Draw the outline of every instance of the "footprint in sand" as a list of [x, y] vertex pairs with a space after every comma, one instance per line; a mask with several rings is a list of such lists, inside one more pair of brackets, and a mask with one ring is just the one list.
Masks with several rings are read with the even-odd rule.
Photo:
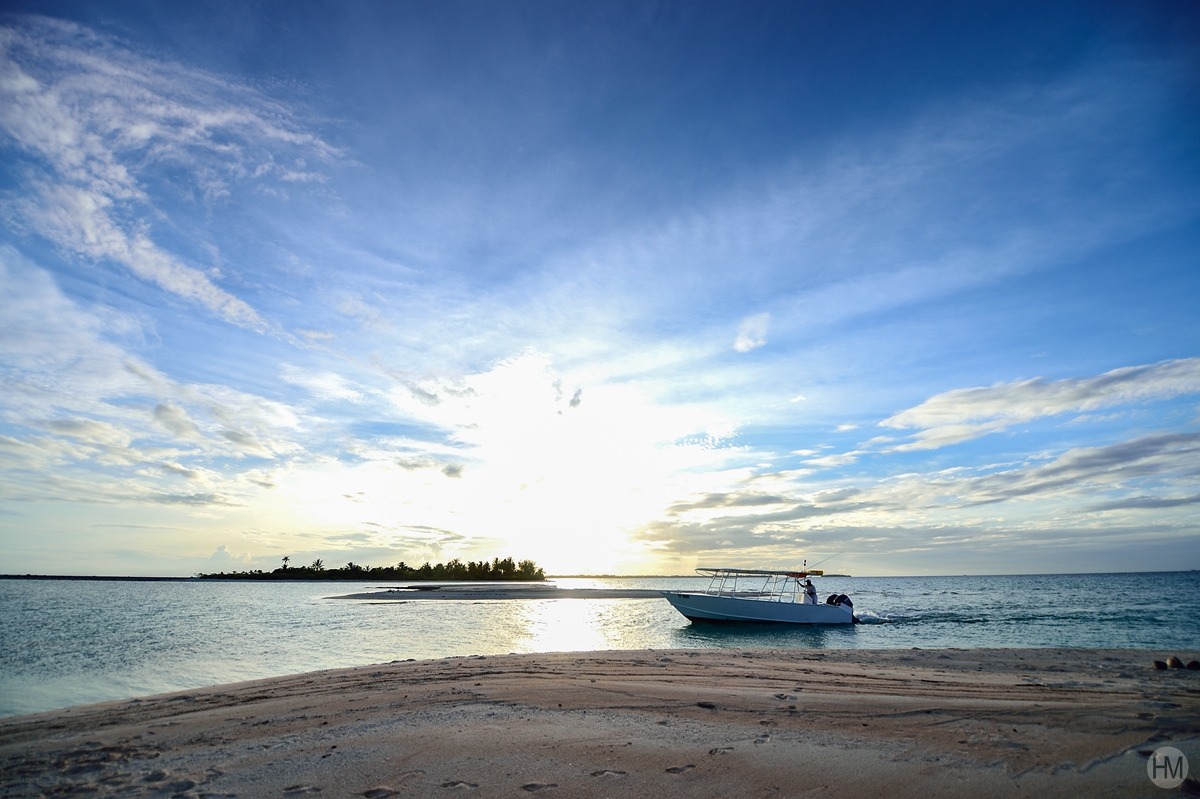
[[696, 767], [694, 764], [689, 764], [687, 765], [679, 766], [667, 768], [666, 771], [667, 773], [678, 774], [683, 773]]
[[530, 783], [521, 786], [522, 790], [530, 792], [534, 792], [558, 787], [557, 784]]
[[461, 789], [476, 789], [480, 785], [473, 783], [459, 780], [442, 783], [440, 787], [444, 788]]
[[387, 786], [381, 785], [358, 794], [368, 799], [383, 799], [397, 794], [398, 792]]
[[717, 747], [709, 750], [708, 755], [719, 755], [723, 754], [727, 752], [734, 751], [734, 747]]
[[608, 769], [592, 772], [589, 776], [596, 777], [604, 777], [604, 778], [625, 776], [627, 772], [616, 770], [606, 770]]
[[283, 791], [286, 794], [315, 793], [321, 792], [322, 788], [305, 784], [299, 784], [290, 786], [284, 788]]

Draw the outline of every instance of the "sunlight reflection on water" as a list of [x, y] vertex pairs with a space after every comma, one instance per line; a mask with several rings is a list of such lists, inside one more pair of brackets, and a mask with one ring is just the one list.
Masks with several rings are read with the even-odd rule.
[[583, 651], [613, 648], [606, 632], [606, 616], [611, 616], [613, 603], [621, 600], [594, 601], [575, 599], [522, 602], [516, 609], [525, 617], [525, 637], [518, 642], [518, 651], [530, 652], [547, 651]]

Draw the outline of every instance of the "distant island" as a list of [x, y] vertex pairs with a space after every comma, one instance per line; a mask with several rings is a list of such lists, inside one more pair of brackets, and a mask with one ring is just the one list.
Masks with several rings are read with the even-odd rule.
[[195, 576], [202, 579], [296, 580], [397, 580], [420, 581], [538, 581], [546, 579], [544, 571], [531, 560], [516, 562], [511, 558], [464, 562], [456, 558], [446, 563], [431, 564], [427, 562], [419, 567], [412, 567], [402, 561], [394, 566], [370, 567], [351, 562], [340, 568], [326, 568], [320, 558], [307, 566], [291, 567], [289, 557], [284, 557], [282, 566], [272, 571], [254, 570], [239, 572], [200, 573]]

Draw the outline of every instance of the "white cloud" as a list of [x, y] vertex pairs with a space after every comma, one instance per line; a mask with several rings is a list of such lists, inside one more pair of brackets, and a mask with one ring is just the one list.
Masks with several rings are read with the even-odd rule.
[[249, 554], [234, 555], [227, 545], [221, 544], [205, 563], [205, 572], [227, 571], [235, 571], [247, 568], [251, 561]]
[[201, 440], [202, 435], [197, 425], [189, 416], [185, 410], [168, 403], [159, 403], [154, 408], [154, 420], [167, 431], [179, 439], [189, 441]]
[[1191, 482], [1200, 476], [1200, 434], [1157, 433], [1106, 446], [1071, 449], [1046, 464], [999, 472], [978, 477], [960, 479], [951, 483], [958, 499], [971, 503], [988, 503], [1051, 494], [1078, 496], [1091, 500], [1097, 491], [1134, 487], [1146, 479], [1169, 475]]
[[763, 312], [743, 319], [739, 324], [737, 337], [733, 346], [737, 352], [744, 353], [767, 344], [766, 337], [770, 319], [770, 312]]
[[115, 447], [127, 447], [131, 442], [131, 437], [128, 431], [119, 428], [107, 422], [89, 419], [57, 419], [48, 422], [45, 426], [54, 433], [68, 437], [84, 443]]
[[852, 451], [845, 453], [828, 455], [810, 459], [804, 461], [804, 463], [814, 466], [823, 467], [834, 467], [848, 465], [856, 463], [859, 455], [864, 453], [861, 451]]
[[350, 386], [344, 377], [332, 372], [318, 373], [310, 373], [288, 364], [283, 364], [281, 378], [284, 382], [304, 388], [320, 400], [329, 401], [339, 400], [359, 403], [365, 397], [363, 392]]
[[342, 313], [357, 319], [364, 329], [379, 331], [391, 329], [392, 325], [382, 310], [364, 301], [358, 296], [348, 296], [339, 304], [338, 309]]
[[935, 396], [915, 407], [893, 415], [879, 424], [895, 429], [920, 428], [912, 442], [896, 446], [897, 451], [932, 449], [969, 440], [1004, 430], [1012, 425], [1066, 413], [1076, 413], [1118, 404], [1163, 399], [1180, 395], [1200, 392], [1200, 357], [1139, 366], [1119, 368], [1095, 377], [1073, 378], [1050, 382], [1039, 378], [985, 387], [952, 390]]
[[[46, 272], [34, 266], [9, 247], [0, 247], [0, 295], [6, 298], [5, 314], [0, 314], [0, 371], [4, 376], [4, 391], [0, 396], [0, 420], [10, 428], [0, 447], [20, 467], [0, 470], [0, 485], [6, 496], [30, 499], [54, 499], [71, 502], [230, 503], [240, 484], [239, 468], [212, 471], [204, 464], [249, 456], [267, 459], [303, 454], [303, 448], [295, 439], [300, 423], [297, 412], [284, 404], [222, 386], [178, 383], [113, 342], [112, 338], [136, 328], [128, 319], [86, 311], [63, 296]], [[161, 481], [181, 476], [210, 483], [211, 491], [183, 495]], [[27, 470], [35, 465], [41, 471], [32, 477]]]
[[112, 203], [111, 197], [73, 186], [40, 186], [38, 192], [41, 202], [28, 201], [25, 210], [35, 228], [49, 239], [74, 252], [98, 259], [106, 258], [125, 265], [137, 276], [181, 297], [198, 302], [230, 322], [252, 329], [262, 329], [266, 325], [256, 311], [243, 301], [219, 288], [201, 270], [181, 264], [179, 260], [157, 246], [142, 232], [128, 232], [115, 222], [108, 210]]
[[[1200, 498], [1193, 493], [1200, 471], [1200, 434], [1156, 433], [1101, 447], [1073, 448], [1042, 463], [1028, 463], [995, 471], [957, 467], [935, 472], [856, 478], [856, 484], [813, 483], [808, 475], [791, 471], [757, 475], [752, 481], [729, 480], [724, 486], [668, 506], [655, 520], [638, 529], [635, 536], [679, 557], [725, 556], [732, 545], [746, 563], [787, 565], [796, 553], [829, 545], [850, 551], [854, 557], [870, 556], [876, 573], [894, 569], [897, 557], [949, 547], [969, 553], [975, 570], [987, 571], [995, 552], [1012, 558], [1051, 543], [1084, 550], [1114, 535], [1131, 545], [1168, 536], [1194, 539]], [[1158, 530], [1146, 530], [1143, 515], [1149, 508], [1159, 513]], [[843, 454], [827, 457], [843, 463]], [[945, 567], [940, 558], [932, 567]]]
[[[300, 174], [275, 168], [271, 148], [282, 146], [305, 149], [327, 158], [336, 152], [312, 135], [299, 131], [288, 111], [244, 88], [227, 84], [207, 74], [137, 56], [75, 24], [28, 16], [16, 27], [0, 28], [0, 129], [27, 158], [27, 181], [14, 205], [33, 229], [69, 252], [90, 258], [111, 260], [166, 291], [202, 305], [232, 324], [263, 331], [268, 325], [248, 303], [216, 285], [205, 272], [163, 249], [152, 238], [149, 221], [159, 216], [142, 185], [142, 176], [163, 165], [172, 168], [177, 189], [195, 189], [211, 201], [229, 193], [230, 184], [266, 173], [293, 180]], [[182, 174], [191, 176], [191, 185], [179, 184]]]

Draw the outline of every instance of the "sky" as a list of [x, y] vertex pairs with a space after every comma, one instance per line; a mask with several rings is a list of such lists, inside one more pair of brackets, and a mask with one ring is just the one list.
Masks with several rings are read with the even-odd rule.
[[324, 561], [328, 565], [529, 557], [554, 574], [683, 574], [698, 566], [791, 568], [829, 558], [827, 570], [858, 575], [1107, 572], [1200, 569], [1200, 14], [1193, 3], [269, 2], [6, 2], [0, 28], [0, 573], [178, 575]]

